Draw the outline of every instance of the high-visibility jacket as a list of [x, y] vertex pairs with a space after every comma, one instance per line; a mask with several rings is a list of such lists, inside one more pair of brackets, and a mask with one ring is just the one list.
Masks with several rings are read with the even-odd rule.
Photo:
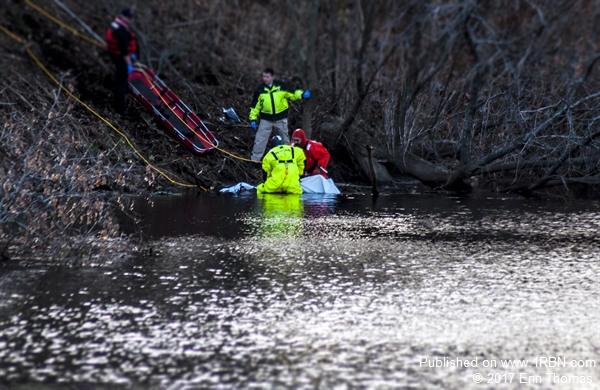
[[278, 193], [301, 194], [302, 190], [300, 184], [300, 176], [304, 170], [305, 155], [302, 149], [288, 145], [279, 145], [270, 150], [265, 156], [262, 161], [262, 168], [267, 174], [267, 180], [256, 188], [258, 193]]
[[294, 101], [302, 98], [303, 91], [299, 89], [294, 91], [290, 86], [278, 80], [274, 80], [273, 85], [269, 87], [263, 83], [255, 91], [251, 102], [250, 109], [249, 120], [253, 121], [257, 120], [258, 116], [265, 120], [274, 121], [287, 118], [288, 112], [288, 100]]
[[123, 57], [137, 53], [137, 46], [134, 32], [131, 30], [127, 21], [117, 16], [106, 32], [106, 48], [109, 53], [121, 56]]

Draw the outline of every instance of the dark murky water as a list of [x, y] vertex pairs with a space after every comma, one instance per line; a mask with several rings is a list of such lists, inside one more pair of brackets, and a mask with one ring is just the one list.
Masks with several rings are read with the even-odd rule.
[[322, 197], [267, 196], [160, 198], [139, 205], [139, 212], [147, 217], [143, 231], [153, 243], [152, 253], [125, 263], [72, 269], [29, 264], [4, 264], [0, 270], [0, 388], [24, 388], [147, 389], [289, 389], [600, 389], [599, 202], [564, 203], [492, 198], [461, 198], [413, 195], [381, 197], [374, 205], [369, 197]]

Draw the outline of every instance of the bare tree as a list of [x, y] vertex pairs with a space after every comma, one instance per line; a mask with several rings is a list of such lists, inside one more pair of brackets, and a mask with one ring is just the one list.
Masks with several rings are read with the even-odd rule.
[[[184, 98], [191, 97], [207, 114], [223, 105], [216, 97], [229, 100], [239, 113], [247, 112], [250, 95], [257, 81], [257, 73], [266, 65], [274, 67], [283, 78], [299, 77], [303, 87], [312, 90], [314, 98], [290, 109], [290, 121], [319, 136], [347, 166], [369, 177], [364, 145], [372, 145], [375, 169], [384, 169], [381, 162], [432, 187], [461, 191], [468, 190], [473, 182], [486, 183], [494, 189], [533, 192], [551, 185], [598, 181], [598, 93], [600, 82], [596, 68], [599, 55], [596, 44], [600, 28], [598, 4], [585, 0], [559, 0], [551, 2], [492, 0], [326, 1], [285, 2], [288, 12], [282, 12], [281, 1], [243, 2], [228, 0], [193, 2], [177, 0], [173, 3], [154, 3], [139, 10], [138, 22], [147, 62], [163, 71], [168, 81], [185, 88]], [[100, 13], [95, 3], [78, 0], [62, 1], [78, 14], [87, 14], [86, 20], [97, 32], [107, 27], [103, 14], [116, 12], [114, 0], [103, 0]], [[21, 102], [29, 100], [27, 95], [15, 96]]]
[[[597, 135], [588, 129], [595, 120], [595, 108], [591, 105], [599, 97], [591, 86], [597, 84], [597, 78], [592, 76], [597, 54], [591, 53], [578, 78], [568, 76], [571, 69], [560, 55], [548, 55], [556, 37], [579, 39], [576, 35], [563, 35], [576, 12], [588, 12], [591, 5], [580, 2], [563, 2], [543, 9], [530, 3], [522, 3], [511, 8], [503, 1], [464, 1], [459, 3], [429, 2], [416, 5], [409, 10], [405, 23], [411, 27], [395, 38], [401, 42], [402, 54], [398, 60], [402, 83], [392, 82], [396, 74], [389, 65], [382, 71], [380, 88], [387, 97], [383, 109], [386, 114], [379, 132], [388, 142], [379, 144], [397, 168], [431, 186], [461, 191], [469, 188], [469, 178], [480, 175], [489, 177], [493, 166], [495, 173], [513, 171], [519, 175], [519, 164], [531, 166], [532, 161], [547, 161], [552, 156], [551, 165], [541, 164], [526, 173], [528, 177], [540, 175], [540, 180], [528, 187], [528, 192], [550, 183], [564, 163], [593, 145]], [[573, 139], [574, 144], [561, 146], [556, 140]], [[439, 153], [439, 145], [452, 147], [448, 153]], [[541, 166], [550, 166], [544, 174], [538, 173]], [[550, 94], [547, 90], [548, 84], [555, 88]], [[560, 83], [553, 79], [558, 75]]]
[[[307, 81], [307, 88], [312, 92], [312, 97], [305, 103], [302, 118], [302, 127], [305, 131], [308, 138], [311, 138], [312, 132], [312, 120], [318, 100], [320, 99], [319, 84], [316, 66], [318, 28], [319, 10], [320, 0], [313, 0], [310, 8], [309, 25], [307, 26], [309, 33], [306, 52], [305, 78]], [[315, 24], [317, 27], [313, 27]]]

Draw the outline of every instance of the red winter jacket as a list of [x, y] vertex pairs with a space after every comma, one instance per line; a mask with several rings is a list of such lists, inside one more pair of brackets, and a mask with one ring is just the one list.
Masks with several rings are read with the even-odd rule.
[[110, 28], [106, 31], [106, 48], [109, 53], [124, 57], [128, 55], [136, 54], [137, 50], [135, 35], [131, 30], [127, 21], [117, 16], [111, 24]]
[[305, 133], [302, 129], [298, 129], [293, 132], [292, 138], [299, 138], [300, 140], [296, 146], [301, 146], [304, 150], [306, 158], [304, 176], [310, 176], [320, 174], [326, 178], [328, 178], [327, 166], [330, 159], [330, 154], [322, 144], [318, 142], [306, 139]]

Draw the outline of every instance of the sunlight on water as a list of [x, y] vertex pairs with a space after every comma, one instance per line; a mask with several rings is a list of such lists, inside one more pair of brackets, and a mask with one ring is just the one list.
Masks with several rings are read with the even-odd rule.
[[[437, 197], [390, 197], [373, 204], [369, 199], [278, 197], [265, 199], [222, 197], [187, 200], [187, 216], [172, 212], [178, 206], [168, 202], [145, 210], [163, 226], [146, 225], [153, 251], [136, 260], [107, 269], [64, 269], [45, 266], [5, 266], [0, 278], [0, 383], [86, 383], [115, 388], [191, 389], [196, 388], [323, 388], [506, 389], [582, 388], [579, 379], [599, 384], [600, 312], [598, 288], [600, 211], [595, 203], [571, 205], [497, 200], [465, 200]], [[583, 362], [584, 367], [550, 367], [539, 364], [548, 356]], [[483, 368], [483, 361], [499, 363], [507, 359], [529, 360], [526, 368]], [[477, 361], [478, 367], [431, 367], [423, 361]], [[519, 383], [519, 373], [541, 378], [541, 383]], [[214, 210], [218, 206], [225, 207], [222, 217], [194, 211]], [[481, 384], [474, 383], [478, 373], [484, 377]]]

